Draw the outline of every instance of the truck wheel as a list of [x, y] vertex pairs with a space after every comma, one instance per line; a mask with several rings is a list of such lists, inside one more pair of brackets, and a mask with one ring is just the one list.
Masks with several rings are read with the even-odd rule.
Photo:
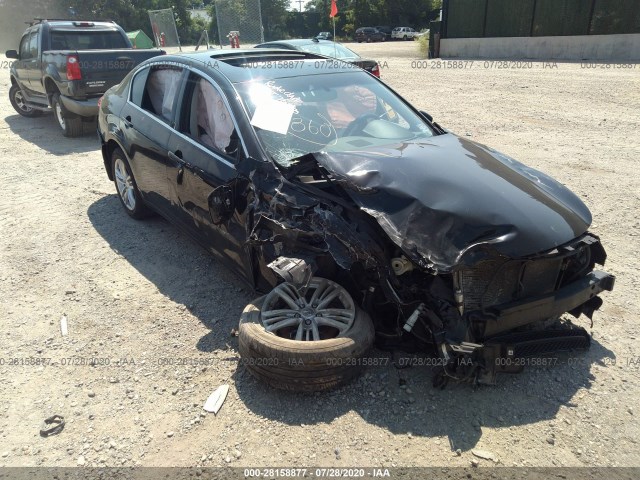
[[292, 391], [318, 391], [331, 389], [346, 383], [359, 374], [365, 362], [359, 361], [372, 346], [374, 339], [374, 327], [368, 315], [356, 306], [346, 290], [333, 281], [314, 276], [305, 295], [300, 296], [294, 286], [286, 283], [278, 285], [268, 294], [248, 304], [241, 316], [239, 331], [239, 350], [243, 363], [254, 377], [276, 388]]
[[26, 104], [22, 90], [16, 85], [12, 85], [10, 89], [9, 94], [11, 104], [16, 111], [18, 113], [23, 116], [31, 118], [41, 116], [43, 112], [39, 110], [32, 108]]
[[112, 153], [111, 160], [112, 172], [118, 195], [123, 206], [128, 215], [135, 219], [143, 219], [151, 215], [151, 212], [144, 202], [138, 189], [129, 165], [127, 158], [120, 148], [116, 148]]
[[65, 137], [77, 137], [83, 135], [83, 125], [82, 118], [66, 110], [60, 99], [60, 95], [57, 93], [53, 95], [52, 102], [52, 106], [56, 120], [61, 128]]

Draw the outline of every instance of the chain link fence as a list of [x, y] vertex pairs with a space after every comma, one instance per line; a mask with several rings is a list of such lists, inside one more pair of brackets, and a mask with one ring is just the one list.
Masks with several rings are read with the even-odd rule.
[[256, 44], [264, 41], [264, 32], [261, 13], [261, 0], [215, 0], [215, 9], [220, 45], [229, 47], [230, 43], [228, 35], [232, 32], [238, 32], [240, 43], [243, 47], [246, 44]]
[[640, 1], [636, 0], [444, 0], [443, 13], [444, 27], [443, 38], [516, 37], [621, 34], [640, 33]]
[[177, 30], [174, 13], [172, 9], [163, 9], [161, 10], [152, 10], [148, 11], [151, 24], [154, 42], [158, 48], [169, 47], [176, 47], [180, 48], [180, 43]]

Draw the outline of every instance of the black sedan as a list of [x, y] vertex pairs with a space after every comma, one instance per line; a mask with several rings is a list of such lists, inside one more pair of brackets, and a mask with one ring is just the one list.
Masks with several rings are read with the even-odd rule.
[[607, 258], [597, 236], [588, 231], [592, 215], [578, 197], [550, 177], [485, 146], [447, 132], [373, 76], [324, 57], [296, 51], [253, 49], [164, 56], [144, 62], [101, 98], [99, 125], [104, 165], [127, 215], [139, 219], [156, 211], [197, 240], [264, 295], [247, 306], [240, 319], [239, 350], [252, 374], [274, 386], [294, 390], [323, 390], [345, 382], [373, 360], [365, 356], [375, 340], [379, 346], [431, 353], [441, 367], [435, 381], [453, 380], [492, 383], [499, 372], [519, 370], [525, 357], [589, 346], [588, 332], [560, 318], [564, 314], [592, 316], [602, 303], [598, 293], [613, 289], [614, 277], [593, 267]]
[[298, 39], [271, 41], [256, 45], [254, 48], [266, 48], [275, 49], [297, 50], [339, 59], [352, 64], [370, 72], [376, 77], [380, 78], [380, 67], [377, 61], [368, 59], [363, 59], [359, 55], [348, 48], [338, 43], [317, 38], [311, 39]]

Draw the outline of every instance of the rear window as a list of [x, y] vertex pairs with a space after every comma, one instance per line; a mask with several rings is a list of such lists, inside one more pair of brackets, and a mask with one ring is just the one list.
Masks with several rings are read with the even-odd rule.
[[120, 32], [116, 31], [73, 31], [55, 30], [51, 32], [51, 50], [80, 50], [103, 49], [114, 49], [129, 48], [129, 45]]

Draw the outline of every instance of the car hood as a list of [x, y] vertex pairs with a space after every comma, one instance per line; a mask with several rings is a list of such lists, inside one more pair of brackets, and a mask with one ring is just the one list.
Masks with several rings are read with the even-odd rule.
[[542, 252], [563, 244], [583, 234], [591, 223], [591, 214], [582, 201], [565, 187], [547, 175], [524, 165], [487, 147], [451, 134], [443, 134], [431, 138], [343, 153], [324, 152], [315, 155], [316, 161], [333, 174], [360, 208], [376, 219], [391, 240], [421, 267], [440, 272], [449, 271], [462, 262], [463, 255], [475, 247], [490, 246], [500, 254], [514, 258]]

